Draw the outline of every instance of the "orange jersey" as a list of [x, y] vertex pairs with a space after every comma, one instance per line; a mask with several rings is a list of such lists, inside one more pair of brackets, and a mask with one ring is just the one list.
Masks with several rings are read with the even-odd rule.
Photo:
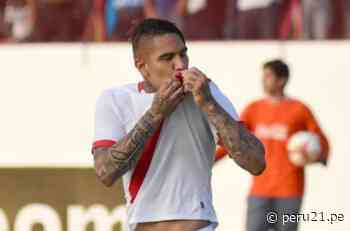
[[320, 137], [322, 148], [322, 154], [321, 159], [327, 161], [329, 148], [327, 139], [325, 137], [312, 113], [308, 107], [299, 101], [288, 98], [278, 101], [273, 101], [270, 99], [263, 99], [252, 103], [242, 112], [241, 119], [250, 130], [263, 142], [265, 149], [266, 168], [262, 175], [254, 177], [251, 189], [250, 194], [255, 196], [274, 197], [289, 197], [302, 196], [304, 192], [304, 168], [294, 166], [289, 160], [286, 144], [289, 137], [296, 132], [306, 130], [317, 133]]

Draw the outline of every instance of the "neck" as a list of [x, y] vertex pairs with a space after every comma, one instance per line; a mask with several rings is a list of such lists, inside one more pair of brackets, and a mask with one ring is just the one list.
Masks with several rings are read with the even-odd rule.
[[269, 93], [265, 94], [267, 95], [267, 99], [268, 98], [275, 101], [279, 101], [284, 99], [285, 98], [285, 94], [282, 92], [279, 92], [275, 93]]
[[147, 93], [154, 93], [156, 90], [149, 82], [145, 80], [144, 83], [144, 91]]

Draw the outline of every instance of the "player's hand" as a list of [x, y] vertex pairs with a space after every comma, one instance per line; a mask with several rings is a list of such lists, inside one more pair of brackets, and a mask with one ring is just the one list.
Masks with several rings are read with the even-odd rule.
[[175, 77], [165, 81], [161, 86], [155, 95], [150, 111], [155, 115], [164, 118], [171, 114], [175, 109], [176, 107], [183, 99], [185, 97], [184, 88], [180, 80], [179, 80], [175, 78]]
[[[309, 157], [306, 164], [304, 165], [309, 165], [318, 164], [320, 163], [325, 166], [327, 165], [327, 160], [324, 159], [322, 155], [316, 156], [318, 155], [308, 155], [306, 152], [304, 155]], [[313, 159], [311, 158], [310, 157], [310, 156], [314, 156], [317, 157]]]
[[199, 70], [198, 69], [193, 67], [187, 70], [182, 71], [181, 73], [183, 77], [183, 82], [185, 93], [190, 92], [193, 96], [195, 102], [199, 107], [203, 107], [204, 106], [209, 102], [213, 101], [213, 98], [210, 92], [209, 85], [209, 81], [207, 77]]

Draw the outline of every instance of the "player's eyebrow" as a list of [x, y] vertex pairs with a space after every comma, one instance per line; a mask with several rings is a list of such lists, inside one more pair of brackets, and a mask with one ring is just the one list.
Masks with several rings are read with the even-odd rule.
[[165, 53], [159, 56], [159, 59], [165, 59], [173, 56], [177, 53], [182, 54], [182, 53], [186, 53], [188, 49], [189, 48], [185, 47], [178, 52], [171, 52]]

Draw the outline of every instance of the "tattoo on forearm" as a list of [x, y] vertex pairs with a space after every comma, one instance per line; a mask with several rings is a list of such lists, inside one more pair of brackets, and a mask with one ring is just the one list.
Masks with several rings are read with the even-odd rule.
[[100, 177], [104, 178], [108, 178], [113, 177], [117, 178], [122, 175], [134, 166], [137, 162], [147, 141], [159, 126], [160, 122], [159, 120], [154, 118], [154, 117], [151, 113], [147, 112], [139, 121], [126, 137], [119, 141], [111, 147], [107, 149], [108, 154], [105, 160], [100, 169]]
[[240, 166], [245, 169], [254, 174], [259, 174], [263, 170], [265, 166], [264, 157], [264, 148], [261, 142], [243, 126], [243, 125], [231, 118], [231, 116], [222, 109], [216, 102], [212, 101], [206, 108], [205, 110], [208, 116], [209, 121], [214, 125], [218, 132], [221, 139], [231, 158]]
[[230, 155], [236, 162], [238, 164], [242, 167], [247, 169], [251, 169], [254, 172], [260, 172], [262, 171], [258, 169], [263, 169], [264, 167], [264, 163], [262, 167], [261, 166], [264, 161], [264, 148], [261, 142], [253, 135], [243, 126], [239, 125], [239, 147], [238, 151], [234, 152], [233, 151]]

